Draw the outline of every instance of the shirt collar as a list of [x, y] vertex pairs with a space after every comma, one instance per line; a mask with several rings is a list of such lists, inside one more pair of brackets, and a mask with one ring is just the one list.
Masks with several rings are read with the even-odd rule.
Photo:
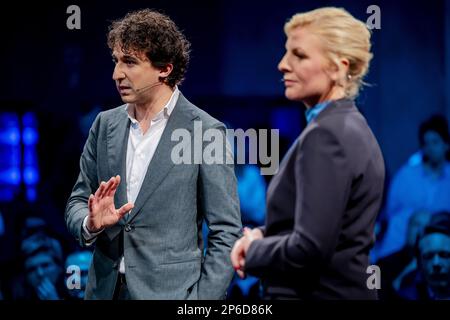
[[[154, 122], [164, 118], [168, 119], [172, 112], [178, 100], [178, 99], [180, 92], [177, 85], [175, 88], [169, 100], [160, 112], [159, 111], [151, 121]], [[125, 109], [127, 112], [128, 117], [132, 123], [135, 125], [139, 122], [135, 119], [134, 114], [134, 106], [129, 104], [125, 105]]]
[[305, 112], [306, 119], [308, 124], [318, 116], [320, 112], [324, 110], [329, 104], [331, 101], [328, 100], [317, 104], [311, 108], [307, 109]]

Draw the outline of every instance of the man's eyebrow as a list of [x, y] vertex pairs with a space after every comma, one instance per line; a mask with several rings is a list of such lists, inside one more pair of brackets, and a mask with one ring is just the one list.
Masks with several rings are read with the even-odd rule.
[[136, 61], [140, 60], [136, 57], [132, 55], [125, 54], [124, 56], [123, 54], [123, 59], [134, 60]]
[[[137, 61], [140, 60], [136, 57], [132, 55], [126, 54], [121, 57], [122, 60], [130, 60]], [[118, 60], [118, 58], [113, 54], [111, 55], [114, 60]]]

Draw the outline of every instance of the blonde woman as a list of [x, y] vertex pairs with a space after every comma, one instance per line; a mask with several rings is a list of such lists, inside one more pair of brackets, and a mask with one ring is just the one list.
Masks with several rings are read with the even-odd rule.
[[284, 76], [285, 94], [288, 99], [301, 102], [307, 107], [306, 116], [308, 125], [287, 153], [278, 173], [272, 180], [267, 190], [267, 212], [265, 227], [244, 230], [244, 236], [235, 243], [231, 255], [233, 266], [241, 277], [250, 274], [261, 278], [265, 299], [377, 299], [376, 290], [368, 289], [367, 280], [368, 254], [374, 239], [374, 223], [381, 205], [385, 171], [383, 158], [378, 144], [365, 119], [355, 105], [354, 100], [367, 73], [372, 55], [370, 51], [370, 33], [364, 23], [356, 19], [345, 10], [337, 8], [321, 8], [308, 12], [294, 15], [286, 24], [284, 29], [287, 36], [286, 51], [278, 66]]

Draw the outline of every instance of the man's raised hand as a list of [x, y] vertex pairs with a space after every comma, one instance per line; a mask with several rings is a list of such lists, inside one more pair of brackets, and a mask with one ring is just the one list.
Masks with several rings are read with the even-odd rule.
[[125, 204], [120, 208], [116, 210], [114, 203], [114, 196], [121, 179], [119, 175], [113, 177], [107, 182], [102, 181], [94, 195], [91, 194], [88, 200], [89, 213], [86, 226], [89, 231], [94, 233], [116, 224], [122, 217], [134, 207], [134, 204], [130, 203]]

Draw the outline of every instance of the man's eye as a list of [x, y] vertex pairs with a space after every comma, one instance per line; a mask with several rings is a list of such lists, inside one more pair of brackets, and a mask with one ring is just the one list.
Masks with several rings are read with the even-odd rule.
[[136, 63], [133, 61], [126, 61], [124, 62], [128, 65], [133, 65]]

